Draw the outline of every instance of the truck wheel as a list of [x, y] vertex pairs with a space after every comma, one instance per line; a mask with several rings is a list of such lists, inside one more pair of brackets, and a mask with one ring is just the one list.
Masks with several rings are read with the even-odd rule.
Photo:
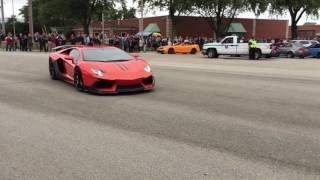
[[255, 59], [258, 60], [262, 57], [262, 54], [260, 49], [259, 49], [255, 51]]
[[217, 58], [218, 57], [217, 53], [215, 49], [209, 49], [208, 52], [208, 57], [211, 58]]

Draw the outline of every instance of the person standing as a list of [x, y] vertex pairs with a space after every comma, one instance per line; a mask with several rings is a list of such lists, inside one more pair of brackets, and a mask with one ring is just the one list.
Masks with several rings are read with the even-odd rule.
[[23, 47], [23, 51], [28, 51], [28, 39], [27, 35], [24, 35], [22, 41]]
[[253, 36], [249, 41], [248, 46], [249, 44], [249, 59], [251, 60], [255, 60], [256, 58], [255, 56], [257, 44], [256, 40]]
[[40, 52], [46, 51], [45, 50], [45, 43], [44, 34], [41, 35], [41, 33], [38, 40], [39, 42], [40, 48]]
[[33, 38], [31, 34], [29, 32], [27, 39], [27, 43], [28, 51], [31, 52], [33, 47]]
[[6, 38], [5, 37], [6, 45], [6, 51], [11, 51], [12, 50], [13, 40], [11, 33], [10, 32]]

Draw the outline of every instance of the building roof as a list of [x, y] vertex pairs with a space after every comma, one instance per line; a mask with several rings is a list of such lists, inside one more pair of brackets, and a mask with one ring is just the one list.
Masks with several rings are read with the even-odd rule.
[[231, 23], [229, 29], [228, 28], [228, 33], [247, 33], [246, 29], [244, 27], [241, 23]]
[[151, 23], [145, 28], [144, 32], [157, 33], [161, 32], [160, 31], [160, 30], [159, 26], [155, 23]]

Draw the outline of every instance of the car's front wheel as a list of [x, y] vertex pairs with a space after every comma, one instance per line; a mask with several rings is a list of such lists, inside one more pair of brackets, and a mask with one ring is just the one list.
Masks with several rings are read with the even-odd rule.
[[58, 79], [57, 76], [55, 68], [53, 63], [50, 59], [49, 62], [49, 73], [52, 80], [57, 80]]
[[168, 54], [175, 54], [175, 50], [172, 48], [171, 47], [168, 51]]
[[84, 85], [82, 75], [80, 70], [78, 69], [76, 69], [74, 75], [74, 83], [75, 87], [78, 91], [83, 92], [84, 90]]

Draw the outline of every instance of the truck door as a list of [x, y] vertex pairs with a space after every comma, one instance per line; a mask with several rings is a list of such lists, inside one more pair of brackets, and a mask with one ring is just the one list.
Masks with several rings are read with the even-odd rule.
[[219, 54], [223, 54], [230, 55], [236, 54], [237, 48], [237, 42], [235, 42], [234, 37], [230, 37], [228, 38], [227, 38], [221, 42], [221, 52], [220, 50]]

